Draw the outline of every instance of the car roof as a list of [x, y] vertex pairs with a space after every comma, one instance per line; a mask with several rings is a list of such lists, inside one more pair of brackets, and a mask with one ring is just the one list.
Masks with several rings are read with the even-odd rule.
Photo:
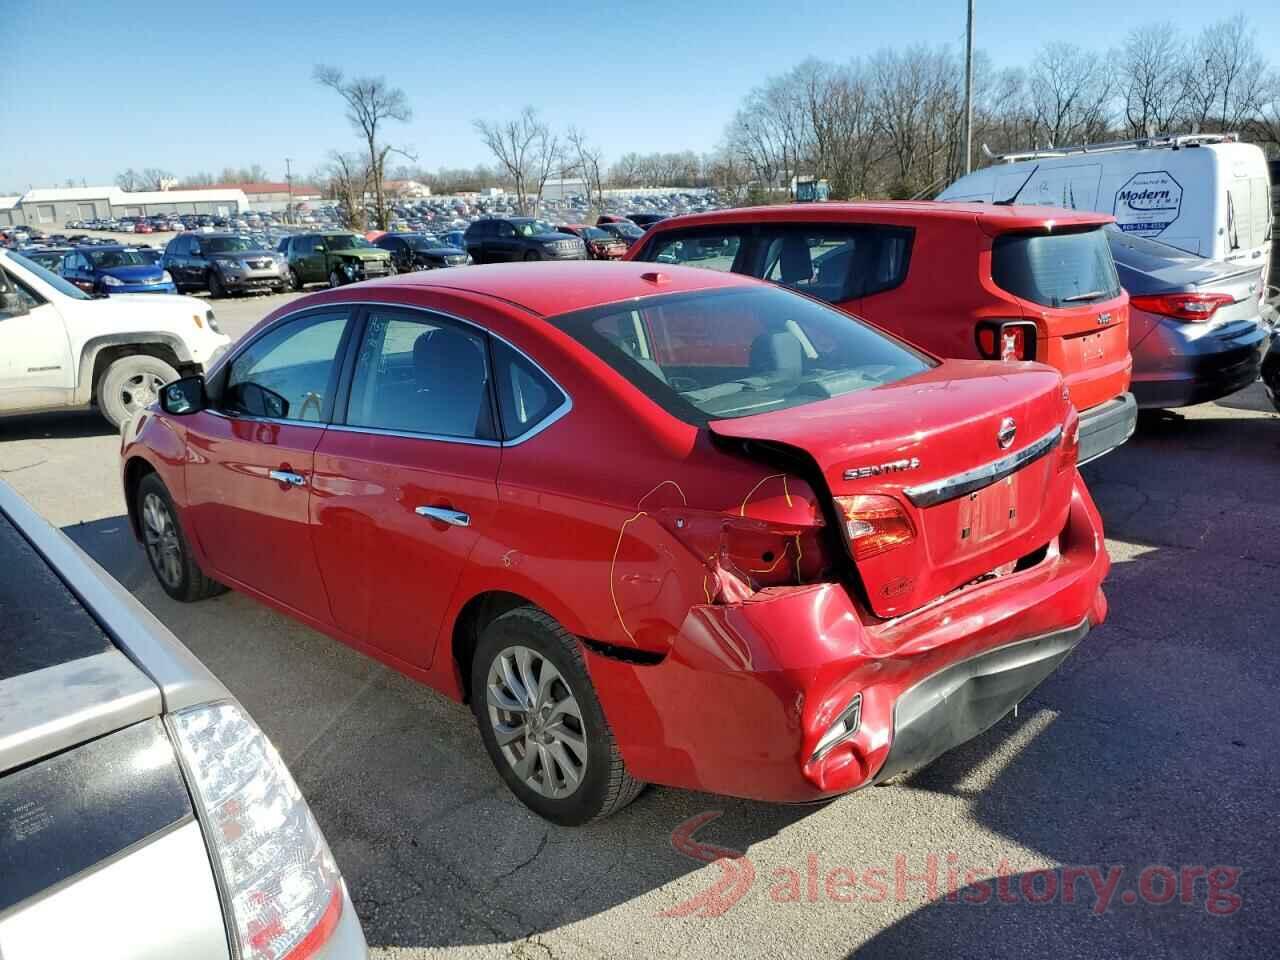
[[117, 243], [111, 244], [102, 244], [82, 244], [76, 245], [74, 249], [78, 252], [82, 251], [91, 252], [118, 251], [135, 248], [130, 245]]
[[898, 221], [925, 221], [933, 219], [952, 221], [976, 221], [984, 228], [996, 232], [1040, 228], [1050, 224], [1057, 226], [1103, 225], [1114, 221], [1114, 217], [1104, 213], [1031, 205], [999, 205], [969, 202], [916, 201], [853, 201], [787, 204], [742, 208], [732, 208], [670, 217], [654, 223], [650, 230], [657, 231], [689, 226], [727, 224], [748, 221], [868, 222], [878, 218], [891, 218]]
[[[661, 265], [657, 270], [654, 263], [576, 260], [497, 264], [468, 267], [464, 270], [416, 272], [361, 284], [353, 296], [380, 287], [451, 290], [488, 297], [509, 303], [540, 316], [551, 316], [642, 297], [757, 285], [763, 282], [742, 275], [691, 267]], [[645, 276], [661, 278], [656, 281]]]

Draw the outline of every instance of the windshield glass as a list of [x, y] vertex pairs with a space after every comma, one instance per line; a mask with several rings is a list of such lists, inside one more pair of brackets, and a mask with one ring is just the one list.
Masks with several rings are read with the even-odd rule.
[[1055, 307], [1087, 307], [1092, 303], [1118, 296], [1121, 288], [1106, 233], [1101, 229], [1096, 228], [1083, 231], [1054, 234], [1006, 234], [995, 239], [992, 258], [992, 278], [999, 287], [1019, 297], [1041, 305]]
[[780, 288], [753, 287], [652, 297], [553, 318], [550, 322], [575, 338], [671, 413], [693, 424], [796, 407], [903, 379], [929, 368], [933, 363], [925, 356], [839, 311]]
[[515, 221], [515, 227], [520, 234], [527, 237], [542, 234], [555, 232], [553, 226], [548, 222], [544, 220], [534, 219], [535, 220], [519, 221]]
[[147, 259], [137, 250], [126, 249], [119, 250], [86, 251], [86, 254], [95, 268], [102, 269], [143, 265], [148, 265], [152, 262]]
[[256, 248], [250, 238], [237, 236], [238, 237], [216, 237], [204, 239], [201, 244], [208, 252], [215, 253], [248, 251]]
[[639, 238], [644, 235], [644, 231], [637, 226], [630, 224], [615, 223], [608, 228], [624, 236], [634, 238]]
[[615, 238], [606, 231], [597, 227], [587, 226], [582, 229], [581, 236], [585, 239], [600, 241], [614, 240]]
[[435, 238], [421, 235], [407, 236], [403, 238], [410, 247], [416, 250], [425, 250], [439, 245]]
[[28, 270], [33, 275], [64, 295], [77, 300], [87, 300], [94, 299], [62, 278], [20, 254], [10, 253], [7, 258], [13, 263]]
[[373, 249], [374, 245], [364, 238], [354, 234], [325, 235], [323, 242], [327, 250], [354, 249]]

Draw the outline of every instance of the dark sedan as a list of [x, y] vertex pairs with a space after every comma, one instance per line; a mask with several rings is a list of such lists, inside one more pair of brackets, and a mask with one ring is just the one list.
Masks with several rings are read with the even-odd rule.
[[159, 264], [153, 262], [139, 250], [119, 245], [103, 246], [80, 246], [64, 257], [61, 272], [68, 281], [87, 292], [101, 294], [126, 293], [175, 293], [176, 289], [170, 273]]
[[630, 248], [633, 244], [644, 236], [644, 230], [630, 222], [598, 222], [597, 227], [619, 238]]
[[411, 272], [417, 270], [442, 268], [463, 265], [472, 261], [465, 250], [448, 244], [430, 235], [422, 233], [385, 233], [374, 241], [376, 246], [390, 252], [393, 263], [397, 272]]
[[1107, 232], [1121, 283], [1130, 295], [1130, 349], [1134, 364], [1131, 390], [1141, 408], [1173, 408], [1211, 401], [1243, 389], [1257, 379], [1267, 334], [1260, 320], [1261, 300], [1257, 268], [1206, 259], [1158, 242], [1109, 228]]

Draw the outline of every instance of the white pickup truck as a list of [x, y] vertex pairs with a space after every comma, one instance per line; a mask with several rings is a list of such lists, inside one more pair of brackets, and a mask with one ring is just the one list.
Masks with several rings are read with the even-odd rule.
[[116, 426], [153, 402], [161, 385], [182, 376], [203, 372], [231, 342], [219, 329], [213, 313], [204, 302], [191, 297], [156, 294], [127, 294], [103, 298], [92, 297], [18, 253], [0, 250], [0, 416], [94, 407]]

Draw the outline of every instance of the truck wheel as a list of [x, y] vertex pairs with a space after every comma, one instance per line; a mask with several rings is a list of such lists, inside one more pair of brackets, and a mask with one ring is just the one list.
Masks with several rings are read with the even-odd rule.
[[297, 272], [291, 267], [288, 272], [288, 279], [287, 284], [289, 290], [296, 291], [300, 291], [303, 285]]
[[208, 289], [212, 299], [221, 299], [227, 295], [227, 291], [220, 277], [216, 271], [211, 271], [208, 278]]
[[117, 428], [136, 413], [144, 409], [156, 400], [163, 385], [179, 378], [178, 371], [161, 359], [149, 355], [137, 354], [122, 357], [114, 361], [101, 376], [97, 385], [96, 398], [100, 412]]
[[162, 587], [172, 598], [181, 602], [191, 602], [204, 599], [226, 592], [227, 587], [205, 575], [191, 554], [187, 540], [177, 519], [177, 512], [167, 488], [154, 472], [143, 477], [137, 489], [136, 512], [145, 550], [153, 572]]
[[573, 827], [615, 813], [633, 800], [645, 785], [628, 774], [615, 740], [591, 684], [577, 639], [546, 613], [533, 607], [519, 607], [495, 619], [482, 633], [472, 663], [469, 698], [487, 751], [506, 785], [530, 809], [554, 823]]

